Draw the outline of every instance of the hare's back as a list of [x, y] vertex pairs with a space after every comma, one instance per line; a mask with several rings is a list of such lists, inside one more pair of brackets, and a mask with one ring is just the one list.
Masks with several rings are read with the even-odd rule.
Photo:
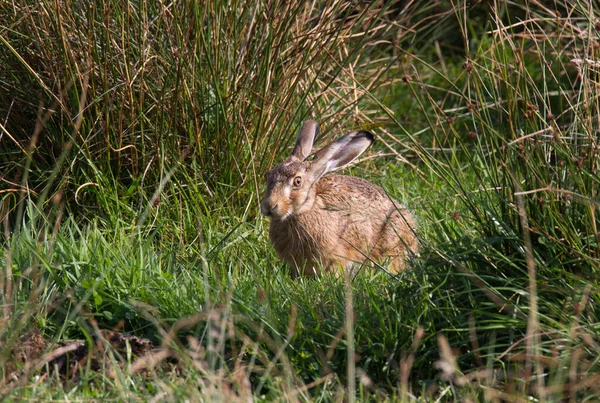
[[389, 209], [395, 206], [402, 207], [398, 202], [394, 200], [380, 187], [363, 179], [357, 177], [342, 175], [329, 175], [324, 177], [316, 184], [317, 188], [316, 190], [317, 198], [321, 201], [325, 208], [330, 207], [334, 207], [355, 212], [366, 211], [387, 213]]
[[353, 234], [350, 238], [365, 239], [371, 244], [376, 243], [382, 254], [386, 254], [397, 248], [406, 249], [416, 249], [415, 224], [414, 216], [400, 203], [393, 199], [380, 187], [363, 179], [355, 177], [342, 175], [329, 175], [319, 181], [317, 191], [317, 205], [336, 218], [338, 222], [330, 224], [334, 226], [340, 226], [347, 235]]

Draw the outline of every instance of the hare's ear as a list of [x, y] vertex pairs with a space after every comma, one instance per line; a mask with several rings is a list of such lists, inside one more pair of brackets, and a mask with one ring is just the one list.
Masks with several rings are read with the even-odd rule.
[[348, 134], [320, 150], [316, 153], [310, 169], [315, 176], [318, 177], [347, 165], [363, 153], [374, 141], [374, 136], [370, 132], [364, 131], [359, 131]]
[[304, 122], [302, 127], [297, 137], [295, 145], [291, 155], [303, 161], [310, 155], [312, 148], [313, 142], [319, 131], [319, 125], [313, 120], [308, 120]]

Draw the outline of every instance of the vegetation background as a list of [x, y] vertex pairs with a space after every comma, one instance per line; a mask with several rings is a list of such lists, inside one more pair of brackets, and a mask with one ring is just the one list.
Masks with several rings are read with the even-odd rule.
[[[592, 401], [600, 397], [599, 314], [599, 131], [600, 16], [596, 2], [580, 0], [528, 1], [278, 1], [139, 1], [15, 0], [0, 2], [0, 216], [2, 227], [0, 258], [0, 397], [9, 400], [201, 401], [211, 399], [317, 401], [341, 400], [408, 401]], [[393, 197], [405, 202], [418, 218], [422, 252], [409, 269], [394, 277], [383, 268], [361, 272], [350, 283], [335, 275], [293, 281], [268, 244], [267, 221], [258, 214], [264, 172], [286, 156], [302, 120], [316, 118], [323, 126], [319, 146], [347, 131], [366, 128], [377, 135], [377, 144], [364, 159], [346, 172], [379, 183]]]

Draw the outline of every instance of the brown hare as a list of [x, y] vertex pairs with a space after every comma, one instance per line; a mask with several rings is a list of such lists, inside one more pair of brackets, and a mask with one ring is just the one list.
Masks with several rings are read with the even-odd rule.
[[327, 271], [342, 267], [345, 271], [360, 267], [366, 261], [389, 262], [389, 271], [396, 272], [403, 270], [408, 253], [417, 253], [418, 246], [413, 215], [400, 204], [388, 196], [382, 188], [360, 178], [328, 173], [346, 165], [362, 154], [374, 141], [373, 135], [366, 130], [350, 133], [319, 150], [311, 161], [307, 161], [312, 149], [313, 142], [320, 129], [316, 121], [308, 120], [303, 124], [290, 157], [266, 174], [267, 189], [261, 204], [261, 212], [270, 218], [270, 239], [277, 253], [291, 267], [293, 276], [318, 274], [321, 268]]

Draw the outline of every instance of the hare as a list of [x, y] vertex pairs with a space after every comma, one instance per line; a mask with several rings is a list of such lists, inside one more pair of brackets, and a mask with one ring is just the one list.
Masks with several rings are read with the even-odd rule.
[[290, 266], [293, 276], [319, 274], [320, 268], [329, 271], [338, 268], [352, 271], [367, 261], [388, 261], [390, 271], [395, 273], [403, 269], [409, 253], [417, 253], [418, 246], [413, 215], [401, 205], [389, 197], [382, 188], [365, 180], [351, 176], [327, 174], [348, 164], [362, 154], [374, 141], [373, 135], [366, 130], [350, 133], [319, 150], [311, 161], [307, 161], [312, 149], [313, 142], [320, 129], [316, 121], [308, 120], [303, 124], [290, 157], [266, 174], [266, 193], [261, 202], [261, 213], [270, 218], [270, 240], [278, 255]]

